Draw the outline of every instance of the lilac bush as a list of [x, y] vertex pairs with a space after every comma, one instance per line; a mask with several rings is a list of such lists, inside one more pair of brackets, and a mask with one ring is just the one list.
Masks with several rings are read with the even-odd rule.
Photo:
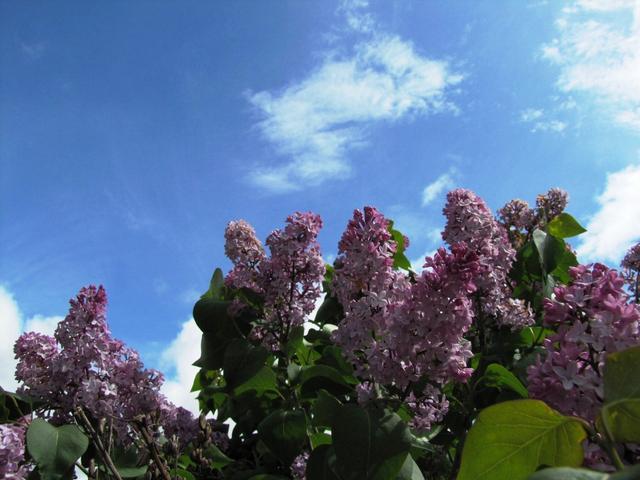
[[[535, 209], [522, 200], [511, 200], [494, 215], [484, 200], [470, 190], [456, 189], [446, 195], [444, 245], [424, 259], [420, 272], [413, 271], [404, 253], [410, 242], [383, 213], [370, 205], [354, 212], [339, 242], [334, 264], [325, 266], [317, 238], [323, 222], [315, 212], [296, 212], [261, 242], [252, 226], [242, 219], [230, 222], [225, 231], [225, 253], [233, 265], [226, 275], [216, 269], [208, 291], [194, 305], [194, 318], [203, 333], [193, 390], [200, 403], [200, 418], [170, 403], [161, 392], [163, 374], [144, 366], [137, 352], [112, 336], [106, 320], [107, 295], [103, 287], [83, 287], [52, 337], [28, 331], [16, 341], [18, 393], [0, 395], [0, 473], [5, 479], [38, 476], [44, 480], [73, 478], [75, 467], [91, 478], [200, 479], [388, 479], [565, 478], [535, 474], [537, 468], [587, 466], [601, 470], [623, 470], [638, 462], [640, 430], [636, 381], [640, 365], [640, 310], [637, 304], [640, 244], [628, 251], [618, 271], [601, 264], [580, 265], [566, 239], [585, 231], [567, 212], [567, 192], [554, 188], [536, 198]], [[45, 434], [61, 439], [57, 449], [32, 439]], [[555, 475], [553, 468], [540, 474]]]

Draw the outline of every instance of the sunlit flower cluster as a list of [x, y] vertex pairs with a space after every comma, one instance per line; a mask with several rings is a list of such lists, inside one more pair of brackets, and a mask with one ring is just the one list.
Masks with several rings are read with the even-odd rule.
[[234, 265], [226, 280], [227, 285], [236, 288], [248, 288], [264, 296], [264, 322], [254, 327], [253, 336], [273, 350], [277, 350], [292, 328], [303, 324], [306, 317], [313, 311], [316, 301], [320, 295], [320, 283], [324, 275], [325, 269], [317, 240], [317, 236], [322, 226], [322, 222], [318, 214], [297, 212], [287, 218], [285, 229], [272, 231], [266, 241], [271, 256], [266, 256], [263, 248], [252, 227], [244, 221], [231, 222], [227, 227], [225, 234], [226, 241], [225, 251]]

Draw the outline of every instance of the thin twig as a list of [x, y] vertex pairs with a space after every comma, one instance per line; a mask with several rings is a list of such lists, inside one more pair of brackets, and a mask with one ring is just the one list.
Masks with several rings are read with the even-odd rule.
[[76, 409], [76, 418], [81, 420], [81, 423], [90, 435], [98, 452], [106, 466], [117, 480], [122, 480], [122, 479], [110, 456], [106, 451], [102, 442], [99, 436], [86, 416], [81, 406]]

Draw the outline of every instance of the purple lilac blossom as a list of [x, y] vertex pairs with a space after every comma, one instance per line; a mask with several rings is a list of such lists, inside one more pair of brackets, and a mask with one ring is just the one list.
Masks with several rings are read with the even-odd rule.
[[293, 461], [290, 467], [291, 475], [294, 480], [306, 480], [306, 468], [309, 457], [309, 452], [304, 452], [296, 457]]
[[536, 216], [534, 210], [530, 208], [526, 201], [518, 199], [515, 199], [510, 201], [506, 204], [497, 212], [500, 220], [507, 230], [514, 228], [517, 230], [529, 230], [534, 226]]
[[590, 266], [577, 266], [570, 269], [572, 280], [570, 285], [555, 287], [553, 299], [544, 299], [545, 325], [557, 328], [557, 333], [545, 339], [544, 345], [546, 356], [528, 369], [529, 391], [532, 397], [542, 399], [563, 413], [594, 420], [602, 404], [603, 394], [602, 372], [607, 353], [615, 352], [640, 343], [640, 311], [635, 303], [629, 301], [629, 297], [623, 288], [624, 280], [617, 272], [601, 264]]
[[568, 195], [566, 191], [558, 188], [551, 188], [546, 194], [537, 196], [536, 201], [536, 209], [539, 220], [545, 223], [551, 220], [563, 212], [568, 202]]
[[473, 192], [465, 189], [457, 189], [448, 193], [447, 202], [443, 211], [447, 221], [442, 237], [450, 246], [463, 241], [478, 256], [481, 267], [473, 281], [483, 301], [481, 305], [477, 305], [480, 314], [494, 318], [498, 326], [508, 326], [515, 330], [535, 323], [533, 315], [521, 301], [512, 299], [511, 290], [507, 283], [507, 277], [516, 255], [504, 227], [498, 223], [483, 200]]
[[[321, 293], [320, 286], [325, 270], [317, 238], [323, 222], [318, 214], [297, 212], [287, 218], [285, 229], [273, 231], [266, 240], [271, 255], [267, 257], [252, 227], [243, 220], [230, 223], [225, 233], [226, 242], [225, 251], [234, 264], [226, 279], [227, 285], [236, 288], [249, 288], [264, 295], [264, 322], [253, 327], [252, 336], [273, 350], [278, 350], [292, 328], [302, 325], [308, 315], [312, 312]], [[243, 305], [236, 305], [235, 310], [240, 309]]]
[[26, 430], [25, 426], [20, 425], [2, 424], [0, 427], [0, 478], [8, 480], [25, 480], [30, 472], [30, 466], [24, 465], [25, 447], [25, 436]]
[[[23, 334], [17, 341], [14, 348], [17, 360], [16, 378], [21, 384], [19, 392], [35, 398], [45, 400], [54, 410], [53, 422], [62, 423], [70, 421], [72, 412], [80, 406], [95, 419], [105, 418], [114, 419], [113, 427], [120, 441], [130, 441], [130, 431], [127, 423], [139, 415], [146, 415], [157, 418], [172, 418], [166, 414], [176, 408], [159, 392], [164, 380], [162, 374], [155, 370], [145, 368], [136, 351], [125, 346], [123, 342], [113, 338], [107, 324], [106, 317], [107, 296], [103, 287], [90, 286], [81, 289], [76, 298], [70, 301], [71, 308], [67, 316], [58, 326], [53, 337], [31, 332]], [[183, 415], [182, 422], [186, 422]]]
[[363, 212], [356, 210], [339, 244], [339, 255], [335, 265], [333, 289], [344, 308], [345, 315], [334, 335], [334, 339], [354, 366], [358, 375], [365, 380], [358, 390], [359, 401], [364, 402], [375, 394], [373, 384], [392, 385], [403, 390], [426, 376], [429, 383], [419, 392], [411, 392], [409, 401], [415, 416], [411, 424], [417, 429], [426, 430], [446, 413], [448, 404], [439, 387], [450, 380], [465, 381], [472, 372], [466, 364], [471, 355], [470, 344], [463, 336], [473, 321], [472, 305], [469, 297], [475, 290], [473, 279], [479, 272], [478, 256], [463, 244], [453, 245], [451, 254], [441, 248], [433, 258], [426, 258], [425, 269], [412, 285], [407, 275], [393, 268], [393, 258], [396, 248], [389, 231], [389, 221], [373, 207], [366, 207]]

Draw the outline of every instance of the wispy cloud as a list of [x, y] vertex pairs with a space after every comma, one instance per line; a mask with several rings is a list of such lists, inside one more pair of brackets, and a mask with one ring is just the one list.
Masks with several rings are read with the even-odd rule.
[[558, 36], [542, 47], [542, 56], [552, 62], [560, 66], [559, 87], [564, 92], [579, 92], [591, 95], [613, 120], [626, 127], [640, 131], [640, 0], [579, 0], [562, 10], [561, 16], [556, 21]]
[[448, 61], [431, 59], [421, 54], [412, 43], [397, 36], [380, 30], [369, 13], [363, 10], [367, 2], [347, 2], [340, 10], [345, 15], [351, 35], [360, 38], [349, 50], [349, 54], [339, 54], [333, 51], [324, 55], [319, 64], [309, 75], [277, 92], [262, 91], [248, 93], [247, 98], [261, 117], [257, 125], [262, 134], [285, 159], [279, 166], [257, 166], [249, 177], [253, 183], [276, 192], [288, 191], [319, 184], [331, 178], [347, 176], [351, 170], [349, 152], [368, 144], [367, 127], [378, 122], [393, 122], [404, 118], [456, 110], [449, 97], [450, 90], [462, 80], [462, 75], [454, 72]]
[[425, 187], [422, 192], [422, 206], [425, 206], [431, 203], [439, 197], [445, 190], [453, 188], [455, 186], [455, 182], [454, 178], [457, 172], [456, 168], [451, 168], [449, 171], [441, 175], [435, 180], [426, 186]]
[[590, 261], [619, 261], [629, 247], [635, 242], [640, 240], [640, 164], [629, 166], [621, 170], [608, 175], [604, 191], [597, 199], [600, 206], [598, 210], [588, 222], [587, 231], [582, 237], [582, 242], [577, 250], [580, 257]]
[[520, 112], [520, 117], [519, 115], [520, 122], [530, 125], [530, 130], [532, 133], [549, 131], [559, 133], [563, 132], [567, 126], [565, 122], [552, 118], [548, 118], [543, 109], [537, 109], [529, 108]]

